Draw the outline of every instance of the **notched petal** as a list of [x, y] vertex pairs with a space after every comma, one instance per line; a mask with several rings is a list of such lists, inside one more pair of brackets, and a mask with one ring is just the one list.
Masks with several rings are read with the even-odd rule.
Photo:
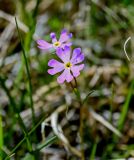
[[71, 60], [72, 63], [75, 64], [81, 63], [84, 59], [84, 55], [85, 54], [81, 53], [81, 48], [76, 48], [75, 50], [74, 48], [73, 54]]
[[72, 67], [71, 66], [71, 70], [72, 72], [74, 77], [78, 77], [80, 75], [80, 71], [84, 68], [84, 64], [80, 64], [82, 65], [76, 65]]
[[61, 43], [67, 43], [70, 38], [72, 38], [72, 33], [67, 33], [67, 30], [63, 29], [65, 30], [62, 30], [59, 40]]

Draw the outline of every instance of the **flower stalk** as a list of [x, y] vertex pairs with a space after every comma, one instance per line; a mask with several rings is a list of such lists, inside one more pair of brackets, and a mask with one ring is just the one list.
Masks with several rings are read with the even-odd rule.
[[75, 84], [75, 88], [72, 84], [73, 83], [69, 83], [71, 84], [71, 87], [73, 87], [73, 90], [76, 96], [78, 101], [79, 101], [79, 118], [80, 116], [79, 120], [80, 118], [79, 124], [80, 122], [79, 129], [80, 140], [81, 150], [81, 155], [82, 155], [81, 159], [84, 160], [85, 160], [84, 149], [83, 143], [84, 145], [83, 138], [83, 103], [81, 97], [81, 95], [78, 89], [78, 84], [76, 78], [74, 77]]
[[[53, 59], [49, 60], [48, 65], [48, 66], [52, 68], [48, 69], [48, 73], [51, 75], [54, 75], [58, 73], [60, 73], [62, 74], [58, 76], [57, 81], [59, 84], [63, 84], [65, 82], [69, 83], [72, 89], [76, 96], [79, 103], [80, 122], [79, 132], [80, 138], [81, 150], [82, 160], [85, 160], [84, 156], [83, 135], [83, 104], [80, 93], [78, 89], [78, 86], [76, 78], [77, 77], [80, 75], [80, 71], [83, 70], [84, 66], [83, 62], [84, 60], [84, 55], [82, 52], [81, 48], [75, 48], [72, 52], [71, 47], [72, 43], [69, 41], [72, 36], [71, 32], [70, 35], [66, 30], [62, 30], [59, 40], [57, 40], [56, 35], [56, 34], [52, 32], [50, 35], [51, 40], [52, 38], [52, 43], [49, 43], [43, 40], [39, 40], [37, 41], [38, 47], [39, 48], [43, 50], [47, 50], [54, 49], [56, 52], [57, 57], [60, 61], [56, 60], [58, 59]], [[74, 79], [74, 85], [72, 82]]]

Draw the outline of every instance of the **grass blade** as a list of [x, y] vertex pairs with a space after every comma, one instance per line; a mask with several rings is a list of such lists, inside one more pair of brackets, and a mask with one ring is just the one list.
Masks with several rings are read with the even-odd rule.
[[96, 141], [93, 145], [93, 146], [89, 160], [90, 159], [91, 160], [95, 160], [95, 156], [97, 147], [97, 143]]
[[123, 106], [122, 110], [118, 123], [118, 129], [121, 130], [122, 130], [122, 129], [124, 125], [125, 119], [127, 115], [128, 110], [130, 101], [133, 93], [134, 87], [134, 79], [131, 83], [131, 85], [127, 96], [125, 104]]
[[38, 151], [44, 148], [45, 147], [46, 147], [51, 144], [55, 142], [57, 140], [57, 136], [54, 136], [48, 139], [48, 140], [41, 144], [37, 146], [37, 149]]
[[25, 50], [23, 46], [22, 38], [19, 30], [16, 17], [15, 18], [16, 26], [20, 40], [21, 45], [24, 58], [26, 69], [29, 83], [29, 89], [30, 101], [30, 105], [32, 113], [33, 124], [34, 126], [35, 121], [35, 117], [33, 104], [32, 93], [32, 86], [30, 72], [28, 63], [26, 55]]

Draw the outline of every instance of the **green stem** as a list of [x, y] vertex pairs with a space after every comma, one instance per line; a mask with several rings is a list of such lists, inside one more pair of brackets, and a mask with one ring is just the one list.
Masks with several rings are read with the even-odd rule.
[[83, 142], [84, 144], [83, 139], [83, 107], [82, 103], [83, 105], [80, 93], [78, 89], [77, 88], [78, 86], [76, 78], [74, 76], [75, 83], [75, 87], [71, 84], [73, 83], [70, 83], [72, 88], [73, 88], [73, 90], [79, 102], [80, 116], [80, 124], [79, 131], [80, 137], [81, 151], [82, 156], [81, 159], [84, 160], [85, 160], [84, 151], [84, 149]]
[[30, 72], [28, 63], [25, 51], [23, 45], [21, 36], [18, 26], [16, 16], [15, 19], [17, 29], [21, 44], [23, 54], [25, 62], [27, 74], [29, 83], [29, 87], [30, 101], [30, 105], [32, 113], [33, 125], [34, 127], [35, 120], [35, 116], [33, 104], [32, 93], [32, 86]]
[[76, 89], [78, 85], [77, 82], [76, 78], [74, 76], [75, 83], [75, 87]]

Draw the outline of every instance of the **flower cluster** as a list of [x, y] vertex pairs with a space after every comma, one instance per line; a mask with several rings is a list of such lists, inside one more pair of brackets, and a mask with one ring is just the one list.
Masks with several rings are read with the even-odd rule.
[[57, 79], [58, 83], [64, 83], [65, 81], [67, 82], [71, 82], [72, 80], [80, 75], [80, 71], [84, 68], [84, 64], [81, 64], [82, 61], [83, 63], [84, 58], [84, 54], [82, 53], [81, 48], [75, 48], [71, 54], [71, 47], [72, 43], [70, 42], [70, 38], [72, 38], [72, 33], [68, 33], [66, 29], [62, 30], [59, 40], [57, 40], [56, 35], [55, 33], [51, 33], [50, 36], [51, 40], [52, 38], [52, 43], [49, 43], [43, 40], [37, 40], [38, 47], [41, 49], [48, 51], [51, 49], [55, 49], [56, 53], [56, 54], [60, 60], [60, 61], [53, 59], [49, 60], [48, 65], [48, 66], [52, 68], [48, 69], [48, 73], [51, 75], [58, 74], [56, 73], [62, 72], [60, 76]]

